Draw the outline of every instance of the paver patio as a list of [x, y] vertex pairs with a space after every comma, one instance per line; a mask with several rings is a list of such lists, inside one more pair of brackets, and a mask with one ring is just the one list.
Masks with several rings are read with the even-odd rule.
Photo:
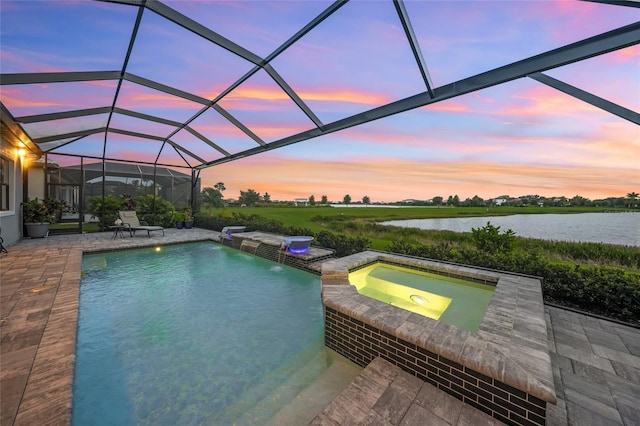
[[[10, 252], [0, 256], [0, 343], [0, 425], [65, 425], [70, 421], [78, 298], [82, 252], [127, 249], [152, 245], [216, 239], [220, 233], [193, 228], [189, 230], [166, 229], [166, 236], [140, 236], [111, 239], [112, 233], [54, 236], [42, 239], [25, 239], [7, 247]], [[640, 329], [549, 306], [545, 309], [558, 405], [548, 405], [547, 425], [640, 425]], [[445, 424], [456, 424], [440, 410], [430, 412]], [[411, 412], [412, 417], [423, 407], [417, 405]]]

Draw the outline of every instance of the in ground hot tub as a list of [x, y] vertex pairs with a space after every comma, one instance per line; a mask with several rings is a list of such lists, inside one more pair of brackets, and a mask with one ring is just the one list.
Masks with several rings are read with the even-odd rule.
[[397, 265], [378, 262], [349, 273], [349, 282], [357, 288], [358, 293], [406, 310], [456, 326], [462, 329], [474, 332], [478, 331], [483, 318], [495, 289], [495, 285], [482, 284], [473, 281], [409, 268]]
[[[556, 403], [552, 366], [547, 343], [547, 332], [540, 279], [532, 277], [381, 252], [367, 251], [327, 261], [322, 264], [322, 299], [325, 310], [325, 344], [363, 367], [378, 356], [400, 367], [405, 371], [508, 424], [527, 425], [545, 425], [547, 403]], [[473, 330], [460, 324], [451, 324], [459, 317], [468, 317], [469, 306], [454, 309], [459, 296], [486, 285], [494, 288], [487, 301], [481, 302], [474, 292], [472, 304], [485, 305]], [[405, 304], [432, 305], [429, 314], [419, 314], [400, 306], [399, 299]], [[430, 273], [447, 284], [426, 284], [431, 278]], [[461, 286], [451, 284], [458, 279], [472, 282]], [[376, 293], [381, 289], [382, 297], [369, 296], [364, 292]], [[361, 269], [364, 278], [351, 277]], [[441, 292], [438, 286], [446, 286], [448, 293]], [[378, 268], [381, 263], [395, 266]], [[444, 321], [448, 316], [455, 317], [452, 321]], [[353, 283], [362, 279], [362, 284]]]

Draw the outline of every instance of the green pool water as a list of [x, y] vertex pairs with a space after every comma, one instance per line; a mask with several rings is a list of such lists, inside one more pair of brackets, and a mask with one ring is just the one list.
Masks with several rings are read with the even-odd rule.
[[[345, 384], [343, 378], [361, 371], [340, 366], [337, 389], [324, 388], [314, 393], [307, 390], [317, 382], [326, 382], [326, 373], [342, 361], [324, 347], [324, 321], [319, 278], [312, 274], [212, 243], [193, 243], [136, 250], [85, 255], [83, 259], [73, 395], [72, 425], [201, 425], [265, 424], [295, 410], [298, 421], [306, 424], [310, 419], [304, 410], [322, 402], [330, 392], [338, 393]], [[309, 403], [295, 405], [302, 395], [310, 395]]]
[[495, 286], [477, 283], [472, 281], [465, 280], [383, 263], [376, 263], [350, 273], [349, 277], [350, 283], [356, 287], [359, 293], [375, 299], [458, 327], [473, 332], [477, 332], [495, 290]]

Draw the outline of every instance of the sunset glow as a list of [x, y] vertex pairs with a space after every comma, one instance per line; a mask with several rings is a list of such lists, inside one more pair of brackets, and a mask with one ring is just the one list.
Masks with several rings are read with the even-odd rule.
[[[145, 8], [126, 69], [122, 69], [139, 7], [114, 2], [3, 0], [0, 4], [1, 18], [0, 72], [4, 75], [51, 72], [112, 72], [113, 77], [92, 81], [15, 84], [0, 85], [1, 102], [33, 139], [43, 138], [42, 150], [61, 145], [60, 153], [163, 164], [189, 174], [188, 167], [214, 161], [362, 114], [362, 124], [201, 170], [201, 188], [225, 182], [224, 198], [238, 198], [240, 191], [251, 189], [277, 200], [326, 196], [332, 201], [341, 201], [347, 193], [357, 202], [367, 195], [373, 203], [449, 196], [493, 198], [502, 195], [581, 196], [593, 199], [622, 196], [640, 189], [640, 126], [530, 78], [525, 77], [371, 121], [367, 114], [379, 107], [416, 96], [429, 96], [392, 1], [352, 0], [271, 59], [266, 67], [241, 57], [264, 59], [334, 2], [330, 1], [167, 1], [163, 4], [229, 41], [228, 49], [171, 22], [160, 14]], [[434, 89], [640, 21], [640, 8], [581, 1], [404, 1]], [[640, 47], [635, 45], [544, 71], [549, 76], [637, 113], [640, 109]], [[38, 121], [30, 116], [111, 107], [116, 111]], [[112, 131], [59, 141], [52, 137], [108, 127]], [[63, 165], [72, 160], [53, 151], [49, 157]], [[178, 153], [171, 143], [190, 151]], [[138, 135], [148, 135], [161, 140], [146, 140]]]

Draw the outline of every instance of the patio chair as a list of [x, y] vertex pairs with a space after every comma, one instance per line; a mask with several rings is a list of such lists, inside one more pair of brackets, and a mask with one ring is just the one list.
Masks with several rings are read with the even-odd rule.
[[161, 231], [164, 237], [164, 228], [160, 226], [155, 226], [143, 225], [139, 220], [135, 211], [120, 211], [119, 216], [123, 223], [125, 230], [129, 231], [130, 235], [133, 236], [137, 230], [147, 231], [149, 238], [150, 236], [150, 232], [155, 231]]

